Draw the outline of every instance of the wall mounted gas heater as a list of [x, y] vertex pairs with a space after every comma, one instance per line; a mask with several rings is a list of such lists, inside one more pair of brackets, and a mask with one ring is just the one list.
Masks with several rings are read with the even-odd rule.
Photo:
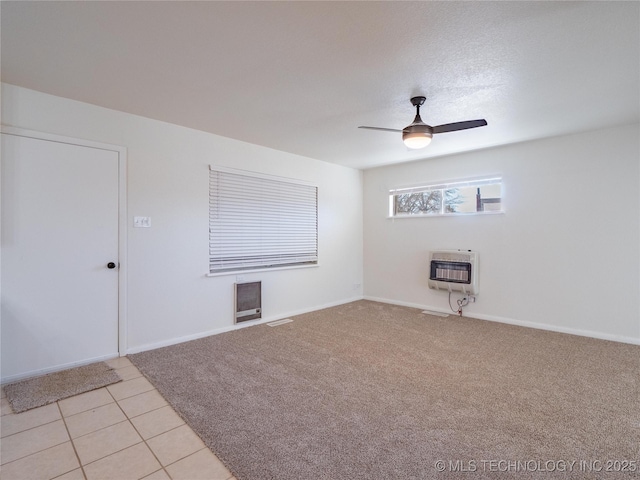
[[238, 323], [251, 320], [259, 319], [262, 317], [261, 296], [261, 281], [252, 282], [235, 283], [235, 312], [234, 323]]
[[444, 290], [450, 292], [460, 292], [470, 295], [478, 295], [478, 257], [477, 253], [470, 250], [442, 250], [430, 252], [430, 271], [428, 283], [429, 288], [439, 290]]

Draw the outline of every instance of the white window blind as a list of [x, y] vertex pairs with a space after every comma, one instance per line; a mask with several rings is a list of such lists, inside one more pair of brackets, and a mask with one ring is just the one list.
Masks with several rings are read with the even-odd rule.
[[210, 274], [232, 271], [311, 264], [318, 264], [317, 187], [291, 180], [210, 166], [210, 219], [209, 224]]

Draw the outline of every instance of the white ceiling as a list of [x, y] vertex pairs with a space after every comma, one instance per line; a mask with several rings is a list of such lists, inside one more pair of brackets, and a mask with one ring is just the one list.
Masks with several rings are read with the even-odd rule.
[[[296, 154], [358, 168], [408, 161], [550, 136], [640, 121], [640, 2], [626, 2], [367, 2], [179, 2], [15, 2], [1, 1], [1, 80], [23, 87], [189, 127]], [[488, 127], [437, 135], [425, 150], [411, 151], [404, 147], [400, 134], [357, 129], [360, 124], [401, 129], [412, 121], [415, 112], [408, 98], [418, 94], [428, 97], [421, 118], [431, 125], [486, 118]]]

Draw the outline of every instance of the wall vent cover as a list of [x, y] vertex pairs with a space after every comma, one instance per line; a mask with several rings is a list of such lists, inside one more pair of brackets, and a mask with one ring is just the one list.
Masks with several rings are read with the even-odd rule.
[[261, 306], [261, 281], [256, 282], [238, 283], [235, 284], [235, 312], [234, 323], [237, 323], [251, 320], [260, 319], [262, 311]]

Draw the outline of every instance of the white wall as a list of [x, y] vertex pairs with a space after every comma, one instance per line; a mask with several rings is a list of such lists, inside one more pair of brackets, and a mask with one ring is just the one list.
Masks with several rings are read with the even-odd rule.
[[[362, 292], [352, 286], [363, 282], [365, 297], [447, 311], [447, 295], [427, 289], [427, 256], [430, 249], [469, 248], [480, 253], [480, 292], [477, 303], [465, 307], [465, 315], [631, 342], [640, 343], [640, 137], [638, 125], [560, 137], [365, 171], [364, 175], [358, 171], [185, 128], [3, 84], [2, 89], [2, 124], [123, 146], [128, 149], [128, 345], [131, 352], [232, 327], [233, 276], [207, 277], [208, 163], [313, 181], [319, 186], [320, 268], [246, 274], [245, 280], [263, 280], [264, 318], [277, 318], [361, 297]], [[505, 215], [387, 220], [388, 188], [424, 181], [446, 180], [497, 173], [504, 175]], [[132, 229], [132, 216], [152, 216], [152, 229]], [[363, 273], [363, 218], [364, 222], [364, 278]]]
[[[476, 302], [463, 310], [469, 316], [640, 344], [640, 171], [640, 127], [636, 124], [627, 126], [535, 141], [417, 162], [366, 170], [364, 176], [364, 297], [449, 312], [447, 293], [428, 290], [428, 252], [434, 249], [471, 249], [479, 252], [479, 294]], [[389, 188], [427, 182], [487, 175], [503, 174], [505, 214], [500, 215], [397, 219], [387, 219]]]
[[[315, 183], [319, 188], [319, 267], [302, 269], [244, 274], [245, 281], [263, 280], [263, 318], [272, 319], [361, 298], [362, 290], [353, 288], [355, 283], [362, 283], [362, 175], [359, 171], [202, 132], [4, 84], [2, 88], [2, 123], [27, 129], [124, 146], [128, 152], [127, 216], [128, 220], [128, 352], [136, 351], [233, 327], [233, 286], [236, 276], [205, 277], [208, 269], [208, 165], [213, 164], [299, 179]], [[152, 228], [132, 228], [133, 216], [151, 216]]]

